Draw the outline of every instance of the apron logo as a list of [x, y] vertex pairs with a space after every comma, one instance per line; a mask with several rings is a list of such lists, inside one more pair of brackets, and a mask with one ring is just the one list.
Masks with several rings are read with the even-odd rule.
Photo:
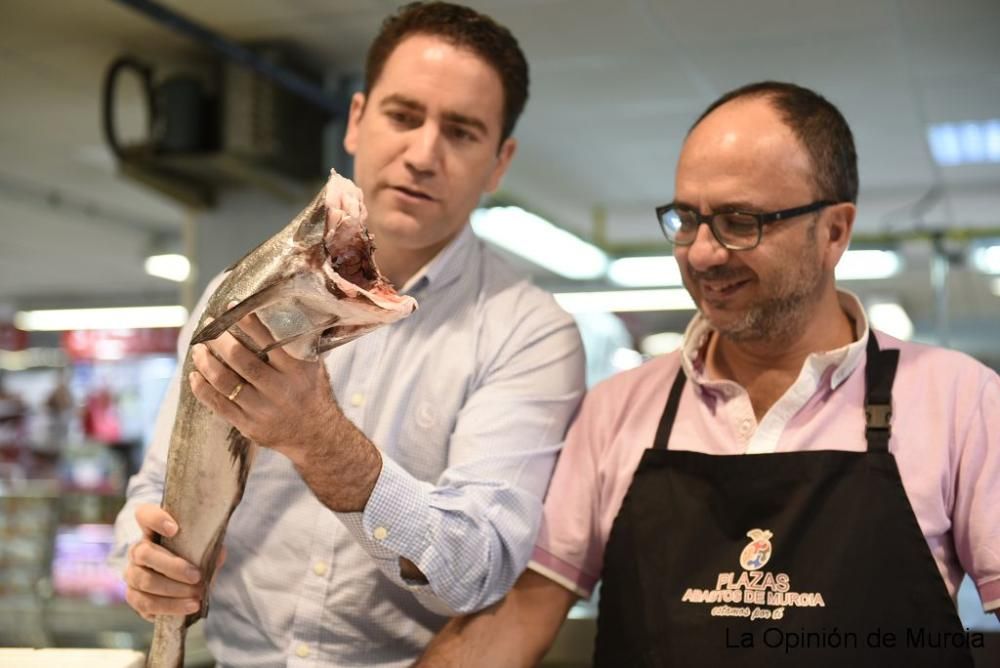
[[749, 571], [761, 569], [767, 562], [770, 558], [772, 551], [772, 547], [769, 539], [774, 535], [770, 530], [752, 529], [746, 534], [752, 541], [745, 547], [741, 553], [739, 561], [742, 568]]
[[719, 573], [713, 588], [688, 587], [680, 600], [685, 603], [710, 605], [709, 611], [710, 617], [743, 617], [752, 620], [782, 620], [788, 609], [826, 607], [823, 595], [819, 592], [798, 592], [793, 590], [790, 574], [783, 572], [775, 573], [761, 570], [769, 561], [774, 551], [770, 539], [775, 535], [770, 530], [755, 528], [745, 534], [751, 541], [742, 550], [739, 556], [740, 572]]

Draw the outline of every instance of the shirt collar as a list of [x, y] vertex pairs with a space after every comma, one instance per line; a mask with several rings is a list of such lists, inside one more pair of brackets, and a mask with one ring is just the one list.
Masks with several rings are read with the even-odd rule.
[[[835, 389], [849, 377], [864, 357], [868, 338], [870, 334], [869, 325], [864, 309], [858, 297], [849, 291], [837, 289], [839, 304], [846, 314], [853, 320], [855, 340], [847, 345], [833, 350], [809, 354], [804, 364], [827, 369], [833, 367], [833, 371], [829, 376], [831, 389]], [[692, 319], [685, 332], [681, 356], [681, 364], [688, 378], [700, 385], [710, 382], [705, 375], [705, 367], [703, 353], [707, 339], [715, 331], [699, 310]]]
[[433, 290], [448, 285], [459, 277], [462, 272], [467, 259], [476, 249], [475, 237], [470, 225], [466, 224], [457, 236], [444, 247], [437, 254], [409, 278], [399, 291], [400, 294], [412, 294], [425, 290]]

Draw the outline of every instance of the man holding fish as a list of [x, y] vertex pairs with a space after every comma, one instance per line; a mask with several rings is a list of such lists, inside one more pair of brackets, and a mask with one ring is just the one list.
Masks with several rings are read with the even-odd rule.
[[[129, 500], [117, 521], [118, 556], [124, 560], [129, 604], [147, 619], [198, 614], [216, 563], [205, 633], [213, 655], [224, 666], [323, 665], [408, 665], [449, 615], [476, 610], [500, 598], [525, 567], [537, 532], [542, 499], [565, 428], [584, 390], [583, 352], [574, 323], [546, 294], [513, 274], [473, 236], [467, 220], [483, 193], [496, 190], [517, 148], [511, 133], [527, 98], [528, 64], [510, 32], [476, 11], [446, 3], [410, 4], [386, 21], [367, 54], [365, 91], [353, 97], [344, 145], [355, 158], [354, 182], [333, 175], [323, 195], [299, 216], [291, 240], [316, 239], [327, 280], [285, 279], [283, 307], [259, 307], [278, 298], [272, 285], [236, 294], [231, 303], [217, 304], [226, 286], [222, 276], [213, 283], [181, 338], [182, 354], [191, 340], [190, 361], [173, 381], [143, 468], [129, 483]], [[186, 382], [194, 405], [234, 431], [217, 448], [244, 448], [243, 499], [231, 514], [222, 547], [209, 540], [198, 565], [168, 549], [198, 517], [173, 517], [159, 505], [171, 498], [167, 455], [170, 432], [188, 412]], [[404, 297], [378, 292], [381, 275], [371, 262], [371, 243], [363, 229], [366, 214], [380, 270]], [[366, 303], [368, 314], [344, 321], [341, 301]], [[281, 311], [304, 290], [314, 311]], [[391, 327], [374, 328], [412, 311], [410, 296], [421, 308]], [[305, 261], [299, 276], [318, 275]], [[335, 346], [371, 330], [349, 346]], [[316, 362], [309, 357], [334, 348]]]

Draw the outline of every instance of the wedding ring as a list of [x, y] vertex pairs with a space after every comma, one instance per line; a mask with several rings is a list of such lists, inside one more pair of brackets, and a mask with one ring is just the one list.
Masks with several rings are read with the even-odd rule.
[[226, 398], [233, 403], [243, 388], [245, 384], [240, 380]]

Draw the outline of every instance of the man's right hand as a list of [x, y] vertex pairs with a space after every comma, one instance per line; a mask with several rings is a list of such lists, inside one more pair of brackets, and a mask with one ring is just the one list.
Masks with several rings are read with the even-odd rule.
[[[154, 533], [169, 537], [177, 533], [178, 525], [166, 511], [154, 503], [137, 506], [135, 513], [136, 520], [143, 533], [143, 538], [128, 550], [128, 564], [124, 574], [124, 579], [127, 586], [126, 601], [138, 614], [148, 621], [153, 621], [156, 615], [185, 615], [198, 611], [205, 591], [198, 568], [152, 541]], [[219, 563], [220, 567], [225, 554], [221, 554]]]

